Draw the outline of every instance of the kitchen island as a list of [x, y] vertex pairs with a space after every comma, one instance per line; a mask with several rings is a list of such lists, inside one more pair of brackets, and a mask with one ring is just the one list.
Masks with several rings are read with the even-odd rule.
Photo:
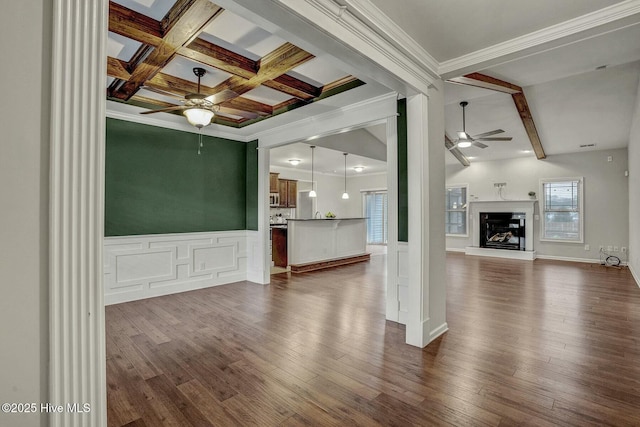
[[328, 218], [326, 219], [288, 219], [288, 261], [292, 272], [303, 272], [369, 260], [370, 254], [366, 254], [366, 218]]

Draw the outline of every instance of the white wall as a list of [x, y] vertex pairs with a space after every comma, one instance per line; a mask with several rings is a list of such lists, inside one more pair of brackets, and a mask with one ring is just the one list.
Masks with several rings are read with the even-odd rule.
[[638, 178], [640, 177], [640, 85], [639, 85], [632, 125], [630, 133], [630, 138], [628, 151], [629, 159], [629, 218], [629, 265], [630, 269], [634, 275], [636, 281], [640, 286], [640, 227], [637, 220], [640, 216], [640, 183]]
[[[2, 56], [4, 66], [0, 68], [0, 80], [4, 81], [3, 90], [4, 101], [0, 106], [3, 135], [0, 148], [0, 221], [2, 228], [0, 235], [0, 275], [2, 287], [0, 302], [0, 362], [0, 402], [47, 402], [48, 374], [47, 368], [48, 352], [48, 170], [50, 97], [49, 92], [50, 67], [51, 9], [50, 2], [39, 0], [25, 0], [17, 2], [3, 2], [3, 10], [0, 16], [0, 39], [5, 40]], [[0, 426], [24, 426], [45, 425], [46, 417], [40, 414], [7, 414], [0, 412]], [[26, 22], [34, 23], [25, 31]]]
[[354, 217], [358, 217], [363, 215], [363, 205], [362, 190], [379, 190], [387, 188], [387, 173], [378, 173], [376, 174], [371, 174], [359, 175], [347, 178], [347, 189], [350, 196], [349, 203], [347, 206], [348, 210], [345, 216]]
[[[585, 240], [583, 244], [544, 242], [539, 242], [539, 220], [534, 225], [535, 249], [539, 255], [545, 256], [595, 260], [599, 259], [599, 245], [629, 247], [629, 205], [628, 180], [624, 173], [628, 166], [627, 149], [611, 150], [549, 156], [544, 160], [538, 160], [533, 157], [515, 159], [473, 163], [467, 168], [457, 165], [446, 166], [446, 185], [459, 184], [469, 184], [469, 197], [476, 196], [480, 200], [500, 200], [493, 184], [497, 182], [507, 182], [503, 196], [508, 199], [528, 199], [527, 192], [534, 191], [540, 196], [539, 179], [544, 178], [584, 176]], [[463, 248], [471, 244], [471, 235], [467, 238], [447, 237], [447, 249]], [[591, 245], [589, 251], [584, 251], [584, 244]], [[612, 162], [607, 161], [608, 156], [612, 156]]]

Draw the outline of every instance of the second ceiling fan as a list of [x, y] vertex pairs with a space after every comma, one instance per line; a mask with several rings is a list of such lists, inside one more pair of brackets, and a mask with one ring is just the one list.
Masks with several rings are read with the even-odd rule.
[[472, 136], [466, 133], [465, 112], [465, 108], [468, 104], [468, 101], [463, 101], [459, 103], [462, 108], [463, 126], [463, 130], [457, 132], [458, 139], [452, 140], [453, 144], [449, 149], [450, 150], [457, 148], [467, 148], [473, 146], [484, 149], [489, 146], [479, 141], [511, 141], [513, 137], [491, 137], [494, 135], [506, 132], [502, 129], [498, 129], [480, 134]]

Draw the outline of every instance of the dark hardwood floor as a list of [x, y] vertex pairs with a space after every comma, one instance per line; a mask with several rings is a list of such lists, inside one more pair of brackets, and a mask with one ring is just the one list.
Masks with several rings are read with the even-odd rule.
[[309, 273], [273, 275], [271, 286], [240, 283], [106, 307], [108, 416], [109, 426], [346, 425], [380, 426], [433, 425], [577, 425], [640, 426], [640, 290], [627, 271], [580, 263], [504, 260], [447, 254], [449, 331], [423, 350], [404, 344], [404, 327], [384, 319], [384, 256], [375, 256], [368, 262]]

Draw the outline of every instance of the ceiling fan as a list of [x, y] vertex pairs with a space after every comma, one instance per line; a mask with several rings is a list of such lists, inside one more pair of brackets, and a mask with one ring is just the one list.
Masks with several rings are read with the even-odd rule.
[[467, 148], [473, 146], [484, 149], [489, 146], [479, 141], [511, 141], [513, 137], [492, 137], [492, 135], [500, 134], [506, 131], [499, 129], [472, 136], [466, 133], [465, 122], [465, 108], [468, 104], [468, 101], [463, 101], [459, 104], [462, 108], [463, 126], [463, 130], [457, 132], [458, 138], [455, 140], [450, 140], [454, 143], [448, 150], [452, 150], [455, 148]]
[[161, 112], [182, 111], [182, 114], [186, 117], [188, 122], [199, 129], [210, 124], [214, 115], [219, 109], [219, 104], [238, 96], [236, 92], [226, 89], [214, 95], [207, 96], [200, 93], [200, 86], [201, 77], [206, 74], [206, 70], [196, 66], [193, 71], [198, 80], [198, 86], [197, 93], [190, 93], [185, 96], [183, 101], [184, 105], [177, 106], [141, 112], [141, 114], [151, 114]]

